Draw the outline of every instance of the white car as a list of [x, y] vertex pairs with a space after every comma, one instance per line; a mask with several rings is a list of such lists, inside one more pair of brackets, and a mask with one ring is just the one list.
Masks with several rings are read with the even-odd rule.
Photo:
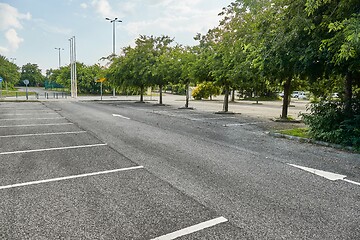
[[292, 98], [305, 99], [307, 99], [307, 97], [304, 91], [294, 91], [291, 95]]

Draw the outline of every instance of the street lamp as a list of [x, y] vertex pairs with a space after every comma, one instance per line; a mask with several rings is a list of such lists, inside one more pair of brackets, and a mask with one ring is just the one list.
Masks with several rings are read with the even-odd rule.
[[70, 65], [71, 83], [71, 97], [76, 98], [77, 98], [77, 79], [76, 60], [76, 41], [75, 36], [74, 36], [69, 39], [70, 45]]
[[[114, 58], [115, 54], [115, 23], [118, 22], [122, 22], [122, 20], [120, 20], [117, 18], [112, 19], [108, 18], [104, 18], [109, 21], [111, 21], [109, 22], [113, 24], [113, 54], [112, 54]], [[113, 97], [115, 97], [115, 86], [113, 86]]]
[[58, 50], [59, 53], [58, 54], [59, 66], [59, 70], [61, 66], [61, 62], [60, 51], [65, 49], [61, 48], [56, 48], [54, 49]]
[[122, 22], [122, 20], [118, 20], [118, 18], [111, 19], [109, 18], [104, 18], [109, 21], [111, 21], [109, 22], [113, 24], [113, 55], [115, 55], [115, 23], [118, 22]]

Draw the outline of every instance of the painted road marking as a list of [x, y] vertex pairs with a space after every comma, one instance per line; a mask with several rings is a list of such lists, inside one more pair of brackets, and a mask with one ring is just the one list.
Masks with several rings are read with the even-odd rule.
[[118, 117], [129, 120], [131, 119], [129, 118], [119, 114], [112, 114], [112, 116], [117, 117]]
[[32, 124], [16, 125], [12, 125], [0, 126], [0, 128], [4, 128], [19, 127], [26, 127], [41, 126], [54, 126], [67, 125], [71, 125], [74, 123], [53, 123], [49, 124]]
[[346, 179], [343, 179], [343, 181], [345, 181], [349, 183], [356, 184], [354, 185], [359, 185], [360, 187], [360, 183]]
[[[15, 113], [16, 114], [12, 113], [10, 114], [0, 114], [0, 116], [21, 116], [34, 115], [34, 113], [27, 113], [23, 114], [17, 113], [19, 114]], [[55, 114], [59, 115], [57, 114], [59, 113], [48, 112], [50, 113], [41, 113], [42, 115], [47, 114], [51, 115], [50, 114], [56, 115]]]
[[233, 119], [237, 117], [213, 117], [211, 118], [189, 118], [189, 120], [196, 121], [201, 121], [212, 120], [216, 120], [229, 119]]
[[134, 167], [122, 168], [120, 169], [110, 170], [98, 172], [89, 173], [64, 177], [49, 179], [34, 181], [22, 183], [0, 186], [0, 190], [6, 189], [19, 187], [33, 185], [44, 183], [60, 181], [65, 180], [80, 178], [92, 176], [100, 175], [118, 172], [139, 169], [143, 168], [143, 166], [136, 166]]
[[0, 138], [5, 138], [18, 137], [22, 137], [39, 136], [56, 135], [74, 134], [86, 133], [86, 131], [76, 131], [74, 132], [61, 132], [49, 133], [45, 133], [29, 134], [12, 135], [10, 135], [0, 136]]
[[228, 221], [227, 219], [223, 217], [219, 217], [219, 218], [214, 219], [201, 223], [182, 229], [165, 235], [157, 237], [151, 240], [168, 240], [175, 239], [179, 237], [193, 233], [216, 225]]
[[348, 182], [353, 184], [360, 185], [360, 183], [345, 179], [348, 176], [344, 175], [338, 174], [321, 170], [310, 168], [288, 163], [288, 165], [295, 167], [300, 169], [314, 174], [325, 178], [332, 181], [341, 180]]
[[0, 121], [11, 121], [26, 120], [52, 120], [59, 119], [63, 119], [66, 117], [55, 117], [53, 118], [23, 118], [7, 119], [0, 119]]
[[105, 146], [107, 145], [105, 142], [104, 144], [100, 144], [84, 145], [73, 146], [65, 147], [52, 148], [42, 149], [24, 150], [9, 152], [1, 152], [0, 155], [8, 155], [12, 154], [27, 153], [38, 152], [49, 151], [62, 150], [71, 149], [84, 148], [97, 147], [101, 146]]
[[249, 123], [239, 123], [227, 124], [223, 125], [224, 127], [237, 126], [243, 126], [250, 125], [254, 125], [262, 123], [267, 123], [265, 122], [253, 122]]

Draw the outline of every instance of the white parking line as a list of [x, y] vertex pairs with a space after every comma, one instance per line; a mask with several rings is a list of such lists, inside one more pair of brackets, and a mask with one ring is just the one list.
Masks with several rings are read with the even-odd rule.
[[224, 127], [235, 126], [243, 126], [250, 125], [254, 125], [262, 123], [267, 123], [265, 122], [253, 122], [249, 123], [239, 123], [227, 124], [223, 125]]
[[117, 172], [133, 170], [143, 168], [143, 166], [134, 166], [136, 167], [131, 167], [119, 169], [103, 171], [99, 172], [88, 173], [84, 174], [68, 176], [66, 177], [62, 177], [50, 179], [41, 180], [28, 182], [15, 184], [10, 185], [0, 186], [0, 190], [6, 189], [19, 187], [33, 185], [44, 183], [53, 182], [59, 181], [85, 177], [99, 175]]
[[131, 119], [129, 118], [119, 114], [112, 114], [112, 116], [117, 117], [118, 117], [129, 120]]
[[104, 144], [100, 144], [84, 145], [73, 146], [65, 147], [52, 148], [42, 149], [24, 150], [8, 152], [1, 152], [0, 155], [8, 155], [12, 154], [27, 153], [38, 152], [49, 151], [62, 150], [69, 149], [86, 148], [95, 147], [104, 146], [108, 145], [105, 143]]
[[44, 133], [28, 134], [12, 135], [10, 135], [0, 136], [0, 138], [5, 138], [18, 137], [22, 137], [39, 136], [56, 135], [74, 134], [85, 133], [86, 133], [86, 131], [77, 131], [73, 132], [60, 132], [48, 133]]
[[0, 128], [4, 128], [19, 127], [26, 127], [41, 126], [52, 126], [67, 125], [71, 125], [74, 123], [54, 123], [50, 124], [32, 124], [16, 125], [12, 125], [0, 126]]
[[[19, 113], [12, 113], [10, 114], [0, 114], [0, 116], [21, 116], [34, 115], [34, 113], [27, 113], [23, 114]], [[49, 114], [56, 115], [54, 114], [58, 115], [58, 113], [50, 112], [48, 113], [41, 113], [41, 115], [47, 114], [51, 115]]]
[[219, 217], [219, 218], [214, 219], [201, 223], [182, 229], [165, 235], [157, 237], [151, 240], [170, 240], [175, 239], [179, 237], [193, 233], [216, 225], [228, 221], [227, 219], [223, 217]]
[[233, 119], [236, 117], [214, 117], [210, 118], [189, 118], [189, 120], [196, 121], [201, 121], [212, 120], [216, 120], [229, 119]]
[[63, 119], [66, 117], [55, 117], [53, 118], [17, 118], [13, 119], [15, 118], [9, 119], [0, 119], [0, 121], [11, 121], [26, 120], [52, 120], [59, 119]]

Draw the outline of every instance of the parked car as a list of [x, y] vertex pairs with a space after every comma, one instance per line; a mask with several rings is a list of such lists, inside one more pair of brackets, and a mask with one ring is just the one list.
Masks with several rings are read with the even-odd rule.
[[307, 99], [306, 93], [303, 91], [294, 91], [291, 95], [292, 98], [305, 99]]

